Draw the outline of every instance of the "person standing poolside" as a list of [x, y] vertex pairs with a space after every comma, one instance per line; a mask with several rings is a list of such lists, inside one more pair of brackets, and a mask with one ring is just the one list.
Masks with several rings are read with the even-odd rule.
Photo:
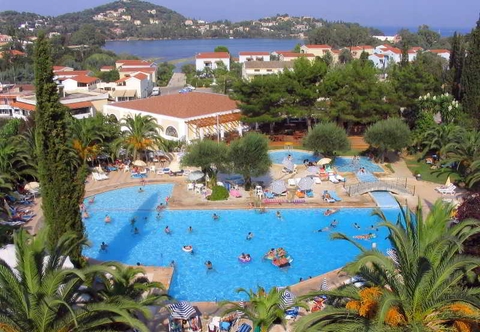
[[250, 240], [253, 239], [254, 235], [252, 232], [249, 232], [246, 238], [246, 240]]
[[111, 217], [107, 214], [104, 219], [105, 224], [106, 223], [110, 223], [111, 221]]
[[170, 226], [166, 226], [164, 230], [164, 231], [167, 235], [171, 235], [171, 231], [169, 227]]

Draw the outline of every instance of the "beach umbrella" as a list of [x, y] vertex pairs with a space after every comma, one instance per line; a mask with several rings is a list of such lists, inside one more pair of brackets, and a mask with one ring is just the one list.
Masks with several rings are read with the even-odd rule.
[[316, 166], [309, 166], [307, 169], [308, 172], [313, 173], [315, 174], [319, 172], [319, 168]]
[[282, 164], [287, 170], [292, 171], [294, 170], [294, 165], [293, 161], [287, 158], [285, 158], [282, 162]]
[[313, 178], [309, 177], [303, 177], [305, 178], [301, 178], [297, 185], [300, 190], [304, 191], [311, 190], [314, 184], [314, 182]]
[[324, 158], [320, 159], [317, 163], [317, 165], [323, 165], [331, 163], [332, 160], [329, 158]]
[[277, 194], [277, 195], [281, 194], [287, 190], [287, 188], [284, 181], [282, 180], [277, 180], [273, 182], [272, 181], [271, 188], [272, 193]]
[[196, 315], [196, 311], [190, 303], [186, 301], [180, 301], [180, 302], [173, 304], [167, 305], [167, 307], [171, 314], [172, 318], [177, 319], [187, 320], [191, 317], [195, 315]]
[[144, 161], [140, 160], [135, 160], [133, 163], [134, 166], [143, 167], [145, 167], [147, 165]]
[[446, 182], [445, 181], [445, 186], [450, 186], [452, 184], [451, 181], [450, 176], [448, 176]]
[[320, 290], [324, 291], [328, 291], [329, 290], [329, 286], [326, 278], [323, 278], [323, 280], [320, 287]]
[[188, 180], [191, 181], [195, 181], [199, 180], [205, 176], [206, 175], [202, 172], [197, 170], [192, 172], [188, 175]]
[[25, 185], [24, 189], [30, 191], [34, 191], [38, 189], [40, 185], [38, 182], [30, 182]]
[[281, 297], [281, 301], [280, 306], [283, 308], [281, 309], [286, 309], [293, 306], [295, 303], [295, 295], [292, 293], [287, 289], [285, 289], [282, 294]]

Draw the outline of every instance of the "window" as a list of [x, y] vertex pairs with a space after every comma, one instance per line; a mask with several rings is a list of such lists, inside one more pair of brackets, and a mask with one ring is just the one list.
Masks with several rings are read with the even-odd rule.
[[273, 72], [273, 70], [271, 69], [267, 69], [267, 72]]
[[260, 72], [260, 69], [254, 69], [254, 72]]
[[174, 137], [178, 137], [178, 135], [177, 131], [174, 127], [170, 126], [168, 126], [165, 131], [165, 134], [168, 136]]

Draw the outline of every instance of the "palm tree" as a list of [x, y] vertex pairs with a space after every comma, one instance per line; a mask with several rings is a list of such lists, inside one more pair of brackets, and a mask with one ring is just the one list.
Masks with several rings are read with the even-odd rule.
[[472, 220], [452, 225], [448, 221], [453, 206], [446, 206], [441, 202], [437, 202], [428, 216], [423, 220], [421, 207], [416, 210], [415, 218], [408, 212], [402, 209], [399, 220], [395, 223], [386, 220], [382, 214], [376, 213], [384, 218], [381, 225], [388, 228], [390, 241], [395, 253], [389, 257], [377, 250], [369, 250], [358, 244], [341, 234], [334, 234], [332, 238], [347, 240], [359, 248], [361, 253], [356, 260], [345, 267], [345, 272], [362, 277], [365, 281], [365, 287], [360, 289], [351, 284], [332, 291], [311, 293], [308, 297], [324, 294], [328, 296], [334, 304], [323, 311], [313, 313], [301, 319], [296, 326], [296, 331], [397, 331], [472, 331], [479, 327], [478, 322], [480, 318], [480, 301], [477, 290], [465, 287], [461, 284], [466, 273], [480, 266], [480, 259], [459, 254], [463, 250], [463, 245], [469, 237], [480, 232]]
[[447, 145], [453, 141], [457, 141], [461, 136], [463, 132], [463, 128], [456, 125], [450, 124], [445, 125], [435, 126], [431, 129], [426, 131], [423, 135], [421, 139], [422, 145], [426, 147], [423, 152], [424, 155], [430, 151], [434, 151], [440, 158], [444, 158], [446, 153], [446, 149]]
[[282, 302], [281, 297], [283, 290], [280, 290], [275, 287], [266, 292], [264, 288], [259, 287], [257, 292], [250, 290], [248, 291], [242, 288], [237, 289], [237, 293], [245, 293], [249, 299], [246, 304], [239, 303], [228, 301], [221, 302], [221, 307], [229, 307], [225, 310], [224, 314], [236, 313], [240, 313], [246, 318], [252, 321], [254, 329], [258, 327], [261, 332], [265, 332], [269, 330], [275, 322], [280, 322], [284, 327], [285, 323], [285, 310], [295, 306], [305, 306], [299, 302], [286, 308], [282, 307]]
[[142, 305], [162, 305], [171, 298], [165, 293], [165, 288], [161, 282], [151, 282], [145, 275], [144, 269], [125, 266], [116, 262], [106, 262], [101, 265], [108, 267], [110, 272], [108, 278], [102, 271], [96, 280], [96, 287], [100, 288], [98, 295], [104, 299], [113, 298], [119, 296], [124, 296]]
[[72, 127], [72, 140], [73, 147], [78, 154], [80, 159], [84, 163], [86, 163], [88, 159], [94, 159], [100, 154], [101, 150], [101, 143], [103, 138], [103, 134], [101, 131], [101, 127], [96, 126], [96, 123], [90, 118], [80, 120], [78, 119], [72, 118], [71, 129]]
[[472, 168], [472, 164], [480, 159], [480, 132], [474, 131], [470, 131], [466, 132], [463, 132], [463, 134], [445, 146], [446, 154], [446, 158], [445, 163], [451, 164], [454, 163], [457, 165], [456, 170], [464, 178], [468, 177], [475, 171]]
[[112, 324], [118, 322], [143, 331], [149, 331], [144, 324], [131, 315], [131, 311], [138, 311], [148, 315], [149, 313], [144, 306], [122, 296], [99, 302], [81, 296], [91, 292], [84, 284], [89, 275], [105, 267], [95, 266], [82, 269], [63, 268], [67, 256], [72, 249], [79, 245], [73, 234], [69, 233], [60, 238], [54, 251], [47, 252], [46, 243], [47, 229], [43, 228], [35, 237], [22, 230], [14, 236], [17, 266], [13, 268], [7, 265], [4, 261], [0, 261], [0, 329], [4, 331], [35, 332], [72, 331], [97, 331], [110, 329]]
[[137, 159], [138, 153], [144, 151], [149, 148], [155, 148], [160, 145], [161, 137], [158, 132], [164, 129], [157, 123], [155, 118], [148, 115], [144, 116], [137, 114], [134, 117], [130, 116], [121, 120], [120, 123], [123, 128], [125, 128], [124, 135], [117, 140], [117, 144], [122, 145], [129, 152], [133, 154], [133, 159]]

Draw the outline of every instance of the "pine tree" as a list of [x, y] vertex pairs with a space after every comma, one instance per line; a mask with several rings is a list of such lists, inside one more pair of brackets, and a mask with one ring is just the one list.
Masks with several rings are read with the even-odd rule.
[[452, 39], [452, 43], [451, 54], [449, 64], [449, 80], [451, 88], [451, 92], [455, 99], [460, 101], [462, 96], [461, 93], [461, 80], [462, 74], [465, 58], [465, 50], [463, 42], [463, 37], [455, 32]]
[[[72, 152], [70, 134], [68, 126], [69, 110], [61, 104], [56, 85], [53, 80], [53, 73], [50, 44], [44, 33], [40, 33], [36, 43], [34, 56], [35, 62], [36, 110], [36, 133], [39, 178], [42, 190], [42, 206], [44, 219], [48, 229], [48, 246], [53, 247], [64, 233], [68, 231], [74, 231], [79, 237], [83, 238], [84, 230], [79, 209], [79, 204], [84, 194], [84, 184], [86, 176], [86, 170]], [[81, 254], [80, 246], [73, 251], [73, 259], [78, 261]]]
[[465, 111], [469, 117], [473, 120], [472, 124], [477, 128], [480, 128], [480, 19], [478, 19], [476, 28], [472, 32], [470, 36], [461, 82], [462, 82], [463, 93], [462, 104]]

